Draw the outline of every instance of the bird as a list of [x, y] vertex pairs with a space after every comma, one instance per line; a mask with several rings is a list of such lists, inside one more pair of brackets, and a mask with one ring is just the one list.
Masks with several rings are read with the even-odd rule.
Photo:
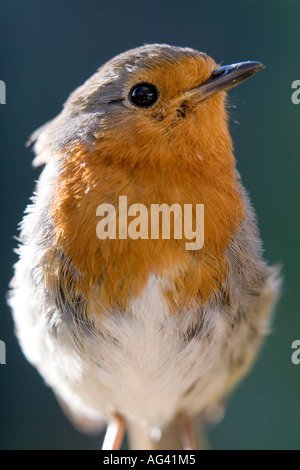
[[[232, 392], [250, 370], [272, 325], [273, 313], [280, 291], [280, 269], [265, 262], [256, 214], [237, 168], [229, 126], [227, 92], [265, 67], [259, 61], [244, 61], [226, 65], [217, 64], [209, 55], [191, 48], [157, 44], [147, 44], [119, 54], [104, 64], [82, 85], [70, 94], [59, 115], [35, 131], [29, 139], [35, 153], [33, 166], [44, 166], [20, 226], [18, 257], [10, 285], [8, 302], [12, 310], [16, 335], [26, 358], [38, 371], [75, 427], [88, 433], [107, 427], [102, 449], [121, 449], [125, 431], [129, 433], [131, 449], [200, 449], [195, 432], [196, 423], [221, 411]], [[184, 212], [175, 214], [175, 208], [191, 207], [189, 223], [199, 228], [201, 242], [187, 249], [188, 229], [179, 237], [178, 221], [184, 226]], [[163, 236], [162, 218], [170, 214], [170, 237]], [[202, 208], [201, 224], [196, 222], [196, 207]], [[158, 220], [151, 220], [152, 207], [158, 208]], [[126, 197], [127, 213], [121, 206]]]

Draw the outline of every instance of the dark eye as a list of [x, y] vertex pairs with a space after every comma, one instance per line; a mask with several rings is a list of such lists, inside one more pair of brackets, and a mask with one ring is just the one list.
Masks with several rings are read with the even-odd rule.
[[138, 107], [145, 108], [152, 106], [157, 100], [159, 95], [157, 88], [153, 85], [149, 83], [140, 83], [133, 86], [129, 93], [129, 99], [131, 103]]

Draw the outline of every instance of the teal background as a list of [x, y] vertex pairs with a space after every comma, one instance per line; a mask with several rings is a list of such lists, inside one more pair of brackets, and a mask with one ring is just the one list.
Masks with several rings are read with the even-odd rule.
[[230, 92], [231, 129], [238, 166], [257, 212], [267, 260], [283, 265], [284, 281], [283, 294], [277, 311], [272, 335], [268, 339], [252, 372], [230, 399], [225, 418], [221, 424], [208, 428], [212, 449], [300, 449], [300, 365], [296, 366], [291, 363], [291, 343], [300, 337], [299, 300], [299, 139], [300, 107], [291, 103], [291, 83], [300, 78], [299, 46], [300, 42], [300, 2], [272, 0], [217, 1], [167, 0], [153, 1], [51, 0], [0, 0], [0, 79], [5, 81], [7, 88], [7, 104], [0, 106], [1, 185], [1, 263], [0, 278], [1, 296], [0, 339], [5, 341], [7, 349], [7, 365], [0, 365], [0, 449], [99, 449], [103, 435], [91, 438], [75, 431], [64, 416], [52, 394], [33, 367], [26, 362], [14, 336], [11, 316], [4, 297], [16, 257], [13, 252], [16, 242], [13, 238], [40, 171], [31, 169], [32, 151], [23, 147], [27, 137], [33, 130], [58, 113], [69, 93], [93, 73], [104, 61], [129, 48], [152, 42], [161, 42], [203, 50], [223, 64], [244, 60], [261, 60], [267, 68], [244, 84]]

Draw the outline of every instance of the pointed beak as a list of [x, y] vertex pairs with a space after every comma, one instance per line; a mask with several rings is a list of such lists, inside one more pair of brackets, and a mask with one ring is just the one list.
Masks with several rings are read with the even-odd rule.
[[228, 65], [222, 66], [215, 69], [207, 81], [198, 87], [191, 90], [186, 93], [187, 97], [195, 98], [196, 102], [202, 101], [214, 94], [221, 91], [226, 91], [238, 85], [255, 74], [257, 72], [265, 67], [262, 63], [255, 61], [246, 61]]

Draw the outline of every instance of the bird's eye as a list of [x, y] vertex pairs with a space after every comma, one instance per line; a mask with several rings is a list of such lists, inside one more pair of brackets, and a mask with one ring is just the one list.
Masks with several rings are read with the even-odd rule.
[[147, 83], [140, 83], [133, 86], [129, 93], [129, 99], [132, 104], [138, 107], [143, 108], [147, 108], [153, 105], [157, 101], [159, 94], [157, 88], [153, 84]]

